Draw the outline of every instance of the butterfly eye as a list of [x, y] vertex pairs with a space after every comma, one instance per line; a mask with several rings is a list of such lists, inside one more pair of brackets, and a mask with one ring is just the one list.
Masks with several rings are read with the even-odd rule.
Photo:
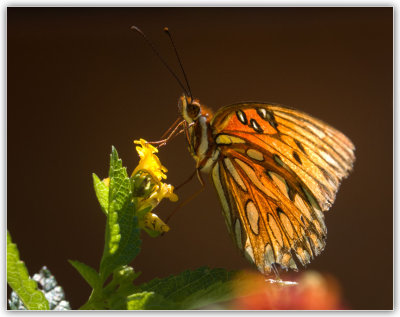
[[195, 119], [197, 118], [200, 112], [200, 106], [191, 103], [187, 105], [187, 110], [186, 108], [187, 113], [190, 118]]

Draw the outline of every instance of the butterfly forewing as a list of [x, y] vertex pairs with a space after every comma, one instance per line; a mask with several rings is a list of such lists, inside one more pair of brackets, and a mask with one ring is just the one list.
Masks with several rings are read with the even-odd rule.
[[[333, 202], [341, 179], [351, 170], [354, 159], [354, 147], [350, 140], [341, 133], [323, 122], [301, 112], [282, 106], [258, 103], [244, 103], [221, 108], [214, 117], [211, 123], [214, 139], [221, 154], [212, 171], [212, 179], [221, 201], [229, 230], [233, 238], [246, 257], [255, 263], [260, 271], [266, 273], [270, 272], [272, 263], [277, 263], [286, 268], [296, 269], [296, 261], [304, 265], [308, 263], [313, 256], [319, 254], [325, 246], [326, 228], [322, 211], [328, 209]], [[297, 258], [295, 262], [293, 255]]]
[[[276, 119], [280, 126], [280, 130], [285, 134], [294, 138], [298, 138], [303, 147], [302, 151], [311, 155], [317, 154], [315, 161], [321, 164], [327, 164], [341, 177], [347, 176], [348, 172], [351, 170], [354, 159], [354, 146], [349, 139], [340, 132], [325, 124], [323, 122], [301, 112], [286, 108], [280, 107], [271, 107], [274, 111]], [[304, 147], [309, 147], [311, 151], [306, 151]]]

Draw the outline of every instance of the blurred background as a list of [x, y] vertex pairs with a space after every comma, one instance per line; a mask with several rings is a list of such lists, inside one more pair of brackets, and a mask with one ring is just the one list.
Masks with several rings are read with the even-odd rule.
[[[162, 30], [167, 25], [174, 37], [195, 96], [212, 109], [240, 101], [271, 101], [298, 108], [323, 120], [345, 133], [356, 145], [355, 169], [341, 186], [335, 204], [326, 214], [329, 237], [324, 251], [307, 268], [334, 276], [340, 284], [346, 307], [350, 309], [393, 309], [393, 7], [349, 8], [133, 8], [37, 8], [9, 7], [7, 11], [7, 193], [8, 197], [7, 226], [32, 276], [46, 264], [65, 291], [73, 309], [81, 306], [90, 296], [90, 288], [66, 260], [75, 259], [97, 268], [103, 251], [105, 219], [94, 194], [91, 175], [94, 171], [100, 178], [107, 177], [111, 145], [115, 146], [130, 173], [139, 161], [133, 145], [133, 139], [157, 140], [178, 116], [177, 102], [182, 90], [139, 35], [128, 28], [136, 24], [153, 40], [162, 55], [176, 72], [180, 73], [173, 50]], [[155, 240], [143, 234], [142, 251], [131, 265], [141, 273], [138, 283], [202, 266], [219, 267], [235, 270], [252, 268], [232, 244], [226, 229], [219, 202], [211, 183], [207, 182], [206, 190], [177, 213], [170, 221], [171, 231]], [[194, 171], [194, 162], [188, 152], [184, 137], [180, 136], [161, 149], [159, 157], [168, 170], [168, 182], [178, 186]], [[181, 202], [201, 186], [196, 180], [178, 192]], [[166, 200], [155, 210], [162, 219], [166, 218], [175, 206]]]

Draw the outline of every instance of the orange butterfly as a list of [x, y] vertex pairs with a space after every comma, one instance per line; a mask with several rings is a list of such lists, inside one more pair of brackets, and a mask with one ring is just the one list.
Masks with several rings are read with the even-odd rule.
[[166, 28], [178, 58], [188, 89], [183, 86], [179, 79], [160, 56], [146, 36], [136, 27], [131, 27], [144, 37], [161, 60], [185, 91], [179, 102], [182, 118], [178, 119], [168, 132], [172, 130], [168, 138], [155, 143], [162, 145], [174, 135], [185, 132], [191, 154], [196, 162], [196, 170], [210, 174], [222, 205], [223, 214], [229, 231], [235, 243], [247, 259], [256, 265], [260, 272], [265, 274], [275, 270], [273, 264], [278, 264], [283, 268], [297, 270], [297, 262], [304, 266], [324, 249], [327, 231], [324, 221], [323, 211], [328, 210], [334, 201], [341, 179], [348, 175], [355, 159], [353, 144], [345, 135], [323, 122], [304, 113], [282, 105], [255, 102], [241, 103], [223, 107], [214, 115], [196, 100], [192, 98], [191, 90], [171, 36]]
[[190, 151], [196, 162], [196, 169], [210, 174], [220, 200], [228, 229], [237, 246], [249, 261], [253, 262], [262, 273], [270, 273], [274, 263], [280, 264], [282, 268], [297, 270], [296, 260], [303, 265], [308, 264], [312, 258], [324, 249], [327, 231], [324, 221], [323, 211], [328, 210], [333, 202], [341, 180], [348, 175], [355, 159], [354, 146], [350, 140], [340, 132], [325, 123], [299, 111], [281, 105], [251, 102], [222, 107], [215, 115], [189, 96], [183, 95], [179, 102]]

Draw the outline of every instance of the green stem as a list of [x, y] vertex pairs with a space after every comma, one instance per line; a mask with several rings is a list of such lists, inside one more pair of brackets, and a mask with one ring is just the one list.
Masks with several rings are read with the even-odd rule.
[[102, 310], [106, 309], [103, 298], [103, 290], [101, 289], [93, 289], [93, 290], [87, 302], [80, 307], [79, 310]]

